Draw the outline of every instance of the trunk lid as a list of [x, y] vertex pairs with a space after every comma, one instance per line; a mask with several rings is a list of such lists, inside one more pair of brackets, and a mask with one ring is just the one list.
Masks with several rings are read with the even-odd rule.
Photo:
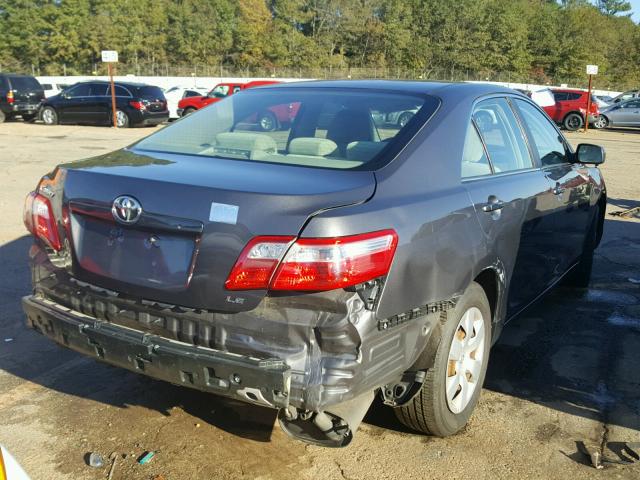
[[[72, 272], [77, 279], [134, 297], [182, 306], [232, 312], [253, 309], [265, 295], [265, 291], [226, 291], [224, 282], [245, 245], [256, 235], [298, 235], [309, 218], [321, 210], [364, 202], [375, 192], [375, 178], [373, 172], [317, 169], [288, 165], [122, 150], [104, 156], [60, 166], [64, 171], [64, 195], [55, 197], [56, 210], [69, 212], [67, 236], [71, 238]], [[128, 225], [114, 220], [113, 201], [123, 195], [140, 203], [142, 212], [138, 221]]]

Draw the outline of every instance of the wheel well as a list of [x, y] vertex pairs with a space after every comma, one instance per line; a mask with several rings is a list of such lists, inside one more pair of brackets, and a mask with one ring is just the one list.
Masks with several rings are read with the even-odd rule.
[[487, 297], [489, 303], [492, 320], [496, 321], [496, 312], [498, 296], [498, 281], [497, 274], [493, 269], [489, 268], [482, 271], [474, 280], [477, 283], [482, 287]]

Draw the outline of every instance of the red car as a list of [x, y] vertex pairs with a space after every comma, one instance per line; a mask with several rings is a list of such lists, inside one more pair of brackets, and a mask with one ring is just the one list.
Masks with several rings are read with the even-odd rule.
[[179, 116], [187, 115], [206, 106], [241, 90], [258, 86], [279, 83], [276, 81], [254, 81], [246, 83], [219, 83], [205, 96], [198, 96], [183, 98], [178, 104], [177, 112]]
[[[588, 92], [576, 89], [552, 89], [555, 100], [555, 105], [542, 107], [556, 123], [561, 125], [567, 130], [574, 131], [583, 127], [587, 110], [588, 96]], [[600, 114], [597, 103], [592, 96], [590, 107], [589, 119], [590, 124], [595, 122], [598, 118]]]

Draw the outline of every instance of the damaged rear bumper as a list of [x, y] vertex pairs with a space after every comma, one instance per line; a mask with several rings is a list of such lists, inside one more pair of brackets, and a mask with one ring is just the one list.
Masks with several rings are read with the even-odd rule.
[[64, 346], [106, 362], [165, 381], [274, 408], [285, 408], [289, 405], [290, 369], [281, 359], [263, 359], [223, 352], [170, 340], [99, 320], [65, 308], [52, 302], [32, 296], [23, 297], [22, 304], [30, 327]]

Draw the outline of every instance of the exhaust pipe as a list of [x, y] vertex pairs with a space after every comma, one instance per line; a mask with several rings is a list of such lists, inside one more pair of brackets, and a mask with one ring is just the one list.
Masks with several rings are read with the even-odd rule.
[[299, 411], [290, 407], [279, 411], [278, 418], [280, 426], [288, 435], [305, 442], [334, 448], [347, 446], [351, 441], [355, 432], [358, 428], [375, 397], [375, 392], [371, 391], [352, 399], [330, 407], [326, 411], [316, 412], [307, 412]]

